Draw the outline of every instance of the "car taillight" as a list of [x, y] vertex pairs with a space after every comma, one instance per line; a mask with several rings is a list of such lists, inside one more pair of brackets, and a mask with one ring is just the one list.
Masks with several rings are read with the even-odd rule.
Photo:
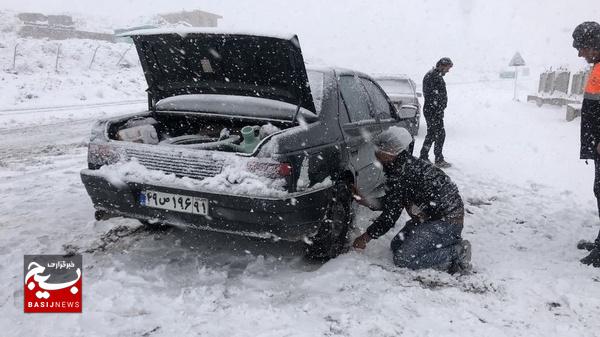
[[113, 146], [108, 144], [102, 144], [90, 143], [88, 147], [88, 163], [90, 167], [99, 167], [105, 165], [116, 163], [121, 160], [122, 156], [120, 151]]
[[280, 176], [285, 177], [290, 176], [292, 172], [292, 168], [291, 164], [287, 163], [280, 163], [278, 172]]
[[270, 178], [281, 178], [290, 176], [292, 173], [292, 167], [290, 163], [268, 162], [256, 161], [252, 161], [247, 164], [248, 170], [258, 175], [263, 176]]

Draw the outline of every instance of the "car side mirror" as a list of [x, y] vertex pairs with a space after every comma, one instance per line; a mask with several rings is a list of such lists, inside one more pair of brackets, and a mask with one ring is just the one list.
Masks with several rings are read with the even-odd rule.
[[398, 118], [402, 119], [403, 118], [411, 118], [416, 116], [418, 110], [417, 106], [413, 105], [402, 105], [398, 110]]
[[418, 97], [422, 97], [423, 96], [421, 92], [416, 92], [416, 96]]

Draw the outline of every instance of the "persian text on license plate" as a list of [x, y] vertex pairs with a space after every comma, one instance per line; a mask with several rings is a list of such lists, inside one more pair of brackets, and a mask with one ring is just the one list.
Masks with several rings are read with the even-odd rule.
[[140, 205], [149, 207], [182, 212], [204, 215], [208, 215], [208, 201], [207, 199], [188, 196], [161, 192], [148, 190], [141, 192], [139, 199]]

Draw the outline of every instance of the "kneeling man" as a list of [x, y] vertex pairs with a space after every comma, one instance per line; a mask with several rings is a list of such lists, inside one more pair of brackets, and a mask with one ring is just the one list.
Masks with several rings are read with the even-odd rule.
[[[392, 127], [378, 135], [374, 140], [376, 158], [382, 164], [386, 179], [386, 192], [381, 204], [382, 213], [368, 228], [366, 232], [357, 238], [353, 244], [354, 248], [364, 249], [368, 242], [385, 234], [394, 226], [404, 208], [412, 218], [392, 240], [391, 245], [394, 262], [397, 266], [413, 269], [432, 268], [447, 271], [451, 273], [466, 272], [470, 269], [471, 250], [470, 243], [461, 237], [464, 217], [464, 206], [457, 187], [443, 171], [430, 163], [412, 156], [407, 150], [412, 142], [412, 138], [407, 130], [399, 127]], [[358, 197], [359, 202], [369, 206], [362, 202], [363, 198]]]

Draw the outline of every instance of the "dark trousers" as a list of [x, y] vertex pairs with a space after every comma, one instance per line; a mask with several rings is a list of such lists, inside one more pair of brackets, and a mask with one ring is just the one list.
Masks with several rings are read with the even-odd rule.
[[427, 128], [427, 132], [421, 151], [420, 156], [424, 158], [428, 157], [429, 151], [433, 143], [435, 143], [434, 150], [435, 160], [438, 161], [444, 159], [442, 152], [445, 139], [446, 135], [444, 126], [443, 115], [443, 111], [439, 112], [440, 111], [429, 112], [425, 110], [424, 115], [426, 120]]
[[462, 229], [462, 225], [453, 224], [439, 220], [420, 223], [411, 220], [407, 222], [405, 226], [392, 240], [391, 245], [395, 265], [399, 267], [403, 267], [415, 270], [418, 269], [433, 268], [441, 270], [447, 270], [458, 257], [458, 247], [462, 240], [461, 235]]
[[[598, 158], [594, 160], [595, 170], [594, 189], [594, 193], [597, 200], [598, 209], [599, 213], [599, 218], [600, 216], [600, 158]], [[600, 231], [595, 241], [596, 246], [600, 248]]]

